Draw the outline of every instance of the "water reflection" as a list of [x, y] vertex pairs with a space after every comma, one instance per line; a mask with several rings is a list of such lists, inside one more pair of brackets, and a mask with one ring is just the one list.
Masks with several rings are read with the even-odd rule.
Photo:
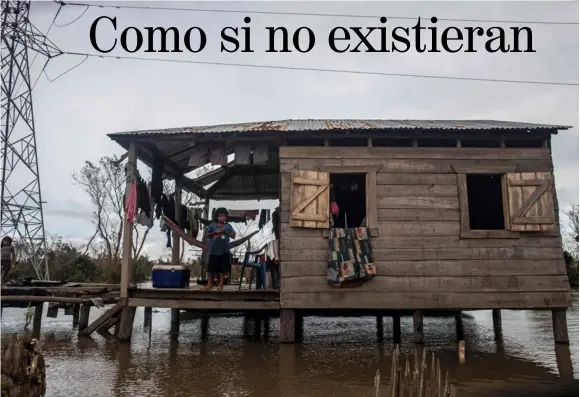
[[[170, 312], [162, 309], [153, 314], [151, 325], [144, 326], [143, 309], [137, 311], [132, 344], [118, 344], [115, 340], [96, 334], [91, 338], [78, 338], [71, 326], [72, 318], [61, 314], [58, 318], [43, 319], [42, 338], [47, 362], [48, 396], [110, 397], [148, 396], [237, 397], [370, 396], [375, 372], [379, 368], [384, 380], [390, 372], [392, 344], [392, 324], [390, 318], [384, 318], [384, 343], [377, 343], [375, 318], [305, 318], [304, 344], [298, 345], [278, 345], [278, 320], [261, 321], [239, 318], [217, 317], [209, 319], [183, 315], [178, 341], [170, 339]], [[574, 307], [567, 312], [571, 346], [553, 346], [550, 312], [511, 311], [502, 313], [504, 342], [497, 342], [494, 338], [491, 312], [472, 312], [470, 318], [463, 319], [466, 344], [466, 362], [462, 366], [458, 361], [454, 322], [452, 318], [426, 318], [424, 326], [427, 351], [436, 351], [443, 367], [449, 371], [451, 380], [464, 390], [487, 390], [530, 380], [547, 381], [563, 377], [578, 377], [578, 294], [574, 294]], [[24, 327], [23, 309], [4, 309], [2, 321], [2, 340]], [[401, 318], [402, 352], [411, 355], [417, 348], [412, 342], [412, 318]], [[101, 313], [93, 310], [91, 321]]]

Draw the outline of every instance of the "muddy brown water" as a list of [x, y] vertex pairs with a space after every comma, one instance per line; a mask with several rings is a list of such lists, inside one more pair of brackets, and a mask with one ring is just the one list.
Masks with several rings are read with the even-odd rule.
[[[170, 312], [159, 308], [153, 315], [153, 324], [149, 330], [143, 327], [143, 309], [138, 309], [135, 319], [135, 327], [131, 344], [121, 344], [95, 333], [92, 338], [78, 338], [72, 327], [72, 319], [61, 311], [57, 318], [43, 318], [42, 339], [47, 365], [47, 397], [132, 397], [136, 396], [155, 397], [270, 397], [277, 396], [356, 397], [371, 396], [374, 375], [379, 368], [385, 380], [389, 375], [392, 345], [390, 317], [384, 320], [385, 338], [383, 343], [377, 343], [375, 318], [306, 318], [304, 324], [304, 343], [295, 346], [278, 344], [278, 320], [273, 318], [262, 330], [262, 340], [243, 339], [242, 318], [215, 317], [210, 320], [208, 338], [202, 342], [200, 319], [182, 319], [179, 338], [172, 341], [169, 334]], [[491, 311], [467, 312], [471, 318], [464, 319], [466, 346], [466, 363], [458, 364], [454, 318], [426, 318], [424, 326], [427, 351], [435, 351], [459, 391], [473, 392], [500, 389], [507, 385], [525, 382], [547, 382], [560, 377], [578, 378], [578, 293], [573, 294], [574, 305], [567, 313], [571, 343], [569, 347], [554, 347], [550, 312], [534, 311], [503, 311], [503, 343], [494, 342]], [[24, 309], [8, 308], [2, 313], [2, 342], [13, 332], [22, 332], [24, 321]], [[402, 352], [411, 353], [416, 348], [412, 342], [412, 318], [402, 318]], [[91, 311], [92, 322], [104, 309]]]

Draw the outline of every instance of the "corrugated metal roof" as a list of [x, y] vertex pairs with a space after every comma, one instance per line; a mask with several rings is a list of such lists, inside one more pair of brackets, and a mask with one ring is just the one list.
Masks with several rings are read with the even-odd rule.
[[229, 133], [259, 131], [263, 132], [284, 131], [312, 131], [335, 130], [390, 130], [413, 129], [462, 130], [535, 130], [539, 129], [562, 130], [571, 128], [570, 126], [527, 123], [508, 121], [478, 120], [391, 120], [315, 119], [308, 119], [304, 120], [288, 120], [217, 125], [211, 126], [201, 126], [121, 132], [110, 134], [109, 137], [118, 137], [132, 135], [176, 135]]

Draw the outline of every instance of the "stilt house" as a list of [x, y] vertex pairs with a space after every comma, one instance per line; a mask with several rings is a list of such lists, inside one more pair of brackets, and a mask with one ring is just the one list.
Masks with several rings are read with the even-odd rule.
[[[109, 136], [148, 165], [163, 164], [164, 176], [179, 180], [179, 186], [210, 200], [279, 199], [281, 212], [279, 236], [280, 273], [279, 304], [282, 321], [291, 324], [298, 313], [329, 313], [410, 310], [551, 309], [559, 319], [572, 302], [563, 256], [551, 148], [551, 136], [570, 127], [499, 121], [355, 120], [285, 120], [280, 121], [116, 133]], [[209, 160], [202, 155], [213, 152], [235, 153], [234, 160], [195, 181], [182, 176]], [[354, 276], [342, 271], [353, 264], [359, 265]]]

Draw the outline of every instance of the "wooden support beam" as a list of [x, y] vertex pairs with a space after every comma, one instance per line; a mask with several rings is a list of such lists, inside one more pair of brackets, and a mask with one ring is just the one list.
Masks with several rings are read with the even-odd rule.
[[[182, 188], [180, 180], [176, 180], [175, 183], [175, 218], [178, 225], [180, 224], [181, 216], [181, 206]], [[180, 239], [177, 234], [173, 233], [172, 248], [172, 265], [179, 265], [180, 259]]]
[[171, 334], [177, 334], [179, 333], [180, 319], [180, 309], [174, 308], [175, 309], [171, 309], [171, 315], [170, 330]]
[[33, 327], [32, 336], [37, 339], [39, 339], [41, 330], [41, 325], [43, 310], [43, 303], [36, 303], [35, 306], [34, 314], [33, 319]]
[[463, 323], [462, 312], [460, 311], [455, 313], [455, 319], [456, 331], [457, 341], [463, 341], [464, 339], [464, 327]]
[[144, 310], [144, 327], [150, 327], [152, 323], [152, 307], [145, 307]]
[[383, 316], [376, 316], [377, 339], [380, 342], [382, 342], [384, 338], [384, 325]]
[[243, 326], [242, 324], [243, 330], [243, 338], [245, 339], [249, 339], [251, 334], [251, 320], [250, 316], [246, 315], [245, 314], [243, 321]]
[[493, 309], [492, 311], [493, 325], [494, 333], [494, 337], [496, 341], [499, 341], [503, 339], [502, 324], [501, 309]]
[[296, 312], [292, 309], [280, 309], [280, 343], [295, 343], [296, 321]]
[[[59, 303], [72, 304], [76, 303], [81, 304], [91, 304], [90, 299], [82, 298], [67, 297], [49, 296], [17, 296], [19, 295], [12, 296], [8, 295], [6, 296], [2, 296], [2, 301], [5, 302], [43, 302]], [[103, 301], [106, 302], [114, 302], [118, 300], [118, 298], [112, 298]]]
[[423, 344], [424, 342], [423, 318], [423, 313], [420, 311], [415, 311], [413, 314], [413, 318], [414, 338], [414, 342], [418, 344]]
[[398, 345], [401, 341], [401, 322], [400, 315], [394, 315], [392, 316], [393, 328], [393, 343]]
[[561, 378], [566, 379], [574, 379], [574, 372], [570, 349], [568, 345], [562, 344], [555, 344], [555, 353], [558, 371]]
[[554, 338], [555, 343], [560, 344], [569, 344], [569, 338], [567, 325], [566, 310], [552, 310], [552, 318]]
[[79, 322], [80, 306], [82, 305], [78, 304], [78, 303], [73, 305], [73, 327], [74, 327], [78, 326]]
[[91, 305], [86, 304], [82, 304], [81, 306], [80, 304], [80, 311], [78, 328], [79, 332], [82, 331], [88, 327], [90, 314]]
[[102, 334], [103, 333], [108, 333], [109, 329], [121, 321], [119, 317], [111, 317], [102, 325], [97, 329], [97, 332]]
[[[87, 336], [98, 329], [100, 327], [110, 318], [114, 316], [125, 307], [126, 303], [126, 299], [121, 299], [118, 303], [106, 311], [91, 324], [87, 327], [83, 329], [79, 328], [79, 336]], [[88, 316], [88, 310], [87, 312], [87, 318]]]
[[201, 340], [207, 340], [209, 332], [209, 324], [210, 318], [208, 315], [204, 315], [201, 319], [200, 326], [200, 334]]
[[[124, 216], [123, 239], [123, 249], [121, 261], [121, 298], [128, 298], [128, 289], [131, 283], [133, 246], [133, 225], [126, 220], [126, 216]], [[137, 166], [136, 147], [136, 143], [132, 140], [129, 144], [128, 152], [125, 196], [125, 209], [130, 197], [131, 187], [136, 175]]]
[[123, 306], [121, 314], [120, 325], [118, 335], [118, 340], [121, 342], [125, 342], [130, 341], [132, 335], [133, 325], [136, 309], [135, 307]]
[[301, 342], [303, 341], [304, 329], [304, 318], [301, 313], [297, 312], [295, 312], [295, 342]]

